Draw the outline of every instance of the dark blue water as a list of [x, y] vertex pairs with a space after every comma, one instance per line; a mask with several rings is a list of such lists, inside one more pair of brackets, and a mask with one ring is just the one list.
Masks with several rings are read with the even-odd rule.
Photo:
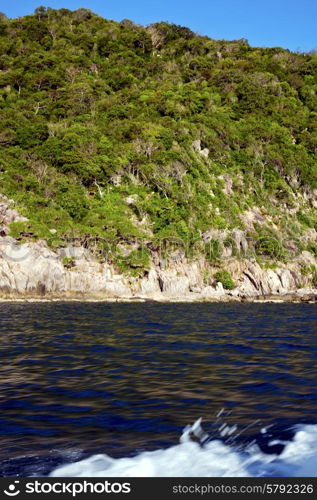
[[133, 304], [75, 303], [2, 304], [0, 308], [0, 443], [0, 476], [16, 475], [47, 474], [58, 464], [83, 458], [94, 453], [106, 453], [114, 457], [133, 455], [141, 451], [168, 447], [177, 443], [183, 427], [202, 416], [205, 428], [211, 435], [218, 436], [219, 420], [214, 416], [224, 407], [221, 419], [242, 429], [248, 427], [237, 439], [243, 443], [255, 438], [265, 451], [266, 444], [260, 433], [261, 427], [272, 425], [272, 436], [290, 438], [294, 423], [317, 423], [317, 307], [312, 304], [182, 304], [137, 303]]

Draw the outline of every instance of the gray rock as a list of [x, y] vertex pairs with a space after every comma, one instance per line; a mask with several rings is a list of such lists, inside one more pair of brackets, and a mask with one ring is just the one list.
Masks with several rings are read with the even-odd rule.
[[246, 253], [248, 249], [248, 244], [245, 233], [243, 230], [237, 229], [233, 229], [231, 234], [236, 248], [240, 253], [246, 254]]
[[161, 290], [157, 273], [153, 268], [149, 273], [148, 277], [141, 280], [140, 289], [142, 295], [150, 295], [150, 296], [154, 294], [161, 293]]
[[196, 140], [194, 141], [193, 141], [192, 145], [196, 152], [200, 154], [202, 156], [206, 158], [208, 158], [210, 152], [208, 148], [201, 149], [201, 142], [200, 140]]
[[23, 217], [14, 209], [9, 207], [12, 205], [12, 200], [8, 200], [8, 198], [0, 194], [0, 233], [8, 234], [9, 230], [9, 226], [12, 222], [27, 221], [27, 218]]
[[69, 246], [64, 248], [60, 248], [56, 251], [57, 255], [61, 258], [72, 258], [76, 260], [92, 260], [92, 257], [88, 250], [81, 246], [75, 247], [77, 246]]
[[296, 283], [292, 274], [289, 269], [283, 269], [277, 271], [282, 286], [285, 291], [290, 291], [296, 288]]
[[188, 294], [189, 292], [189, 281], [188, 277], [164, 277], [163, 280], [162, 290], [164, 294], [169, 295], [167, 296], [181, 297]]

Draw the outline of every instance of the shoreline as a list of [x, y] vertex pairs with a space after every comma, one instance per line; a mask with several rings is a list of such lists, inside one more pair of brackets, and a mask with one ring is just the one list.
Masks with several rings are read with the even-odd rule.
[[[303, 269], [317, 269], [317, 260], [310, 252], [304, 251], [293, 261], [286, 263], [276, 263], [274, 269], [263, 267], [255, 260], [231, 258], [226, 261], [226, 272], [230, 279], [229, 285], [224, 278], [216, 274], [217, 268], [207, 265], [204, 258], [188, 262], [186, 258], [164, 265], [160, 262], [153, 263], [146, 274], [136, 278], [120, 273], [112, 264], [98, 262], [82, 247], [67, 247], [55, 252], [48, 248], [45, 241], [18, 245], [14, 238], [0, 238], [3, 245], [0, 250], [0, 303], [82, 302], [129, 303], [137, 302], [178, 303], [222, 303], [226, 302], [247, 303], [301, 303], [305, 302], [317, 303], [317, 287], [309, 273], [303, 274]], [[65, 258], [74, 260], [75, 267], [65, 267]], [[20, 253], [16, 256], [16, 247]]]
[[44, 296], [35, 295], [25, 296], [18, 295], [6, 296], [0, 296], [0, 303], [53, 303], [62, 302], [89, 303], [181, 303], [271, 303], [302, 303], [317, 304], [317, 293], [314, 290], [310, 293], [304, 294], [298, 294], [292, 293], [288, 294], [247, 296], [231, 295], [228, 294], [216, 297], [188, 297], [184, 296], [180, 297], [157, 296], [153, 297], [143, 296], [119, 297], [106, 297], [101, 294], [88, 294], [86, 295], [72, 294]]

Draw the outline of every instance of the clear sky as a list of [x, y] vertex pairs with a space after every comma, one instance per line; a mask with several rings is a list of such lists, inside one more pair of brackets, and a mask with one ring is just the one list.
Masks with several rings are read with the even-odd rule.
[[301, 50], [306, 51], [317, 47], [317, 0], [48, 0], [13, 0], [0, 0], [0, 10], [9, 17], [17, 17], [32, 13], [37, 6], [42, 5], [58, 8], [64, 7], [73, 10], [82, 7], [88, 8], [106, 18], [119, 21], [125, 18], [144, 25], [159, 21], [167, 21], [189, 27], [195, 32], [217, 39], [224, 39], [229, 40], [243, 38], [247, 38], [252, 46], [278, 46], [295, 50]]

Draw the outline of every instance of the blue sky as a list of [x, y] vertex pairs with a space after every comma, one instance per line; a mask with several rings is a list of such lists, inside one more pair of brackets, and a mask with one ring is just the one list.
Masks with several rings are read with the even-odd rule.
[[88, 8], [104, 17], [118, 21], [127, 18], [144, 25], [159, 21], [167, 21], [190, 27], [193, 31], [218, 39], [231, 39], [247, 38], [252, 46], [279, 46], [293, 50], [309, 50], [317, 47], [317, 0], [60, 0], [42, 0], [16, 0], [11, 2], [0, 0], [0, 11], [4, 12], [8, 17], [17, 17], [32, 13], [37, 6], [42, 5], [58, 8], [64, 7], [72, 10], [82, 7]]

